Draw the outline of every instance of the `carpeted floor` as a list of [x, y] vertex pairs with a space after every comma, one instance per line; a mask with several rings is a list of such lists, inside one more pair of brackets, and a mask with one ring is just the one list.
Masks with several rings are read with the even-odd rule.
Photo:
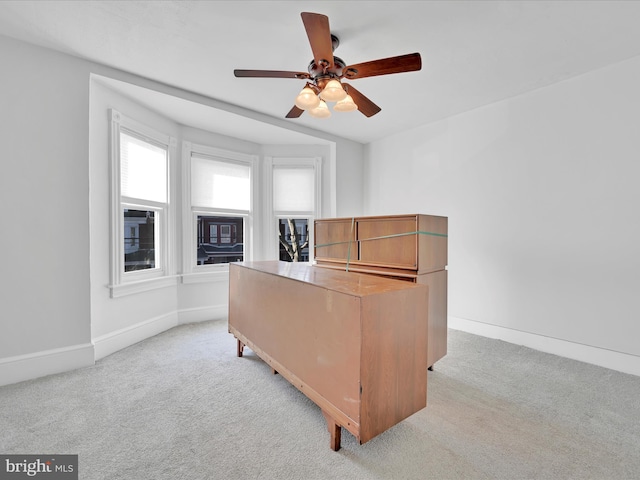
[[450, 329], [449, 354], [428, 375], [428, 407], [362, 446], [343, 428], [341, 451], [331, 452], [326, 424], [318, 407], [246, 349], [244, 358], [237, 358], [235, 340], [227, 332], [226, 320], [180, 326], [101, 360], [95, 366], [0, 388], [0, 454], [78, 454], [81, 480], [248, 479], [394, 479], [640, 479], [640, 378]]

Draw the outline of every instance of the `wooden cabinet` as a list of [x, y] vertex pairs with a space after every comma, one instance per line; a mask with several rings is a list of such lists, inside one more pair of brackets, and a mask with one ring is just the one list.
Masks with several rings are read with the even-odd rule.
[[364, 264], [368, 264], [413, 270], [417, 270], [419, 262], [418, 235], [414, 232], [418, 232], [418, 225], [415, 217], [383, 218], [363, 218], [358, 220], [356, 234], [359, 246], [358, 261]]
[[330, 262], [334, 261], [341, 264], [350, 260], [358, 258], [355, 230], [355, 224], [354, 219], [329, 219], [331, 220], [316, 221], [314, 225], [315, 231], [315, 241], [316, 243], [315, 252], [316, 257], [320, 251], [323, 259]]
[[429, 311], [425, 313], [425, 322], [429, 321], [429, 343], [428, 364], [429, 368], [447, 353], [447, 301], [448, 217], [413, 214], [402, 215], [322, 219], [315, 220], [315, 259], [318, 266], [335, 269], [381, 275], [427, 285], [430, 289]]
[[400, 282], [377, 276], [326, 269], [302, 263], [270, 262], [230, 263], [229, 330], [238, 340], [238, 357], [243, 355], [243, 346], [247, 346], [321, 408], [331, 434], [331, 447], [336, 451], [340, 446], [341, 427], [347, 428], [362, 444], [426, 406], [427, 373], [425, 367], [427, 359], [427, 327], [422, 314], [428, 307], [428, 287], [407, 282]]

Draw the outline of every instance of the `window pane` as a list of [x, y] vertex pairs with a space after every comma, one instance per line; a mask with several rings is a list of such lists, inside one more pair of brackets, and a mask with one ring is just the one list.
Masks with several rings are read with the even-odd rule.
[[197, 207], [220, 208], [238, 210], [249, 210], [251, 197], [250, 186], [250, 176], [251, 170], [249, 166], [192, 156], [191, 173], [192, 205]]
[[121, 132], [120, 137], [121, 172], [121, 195], [129, 197], [165, 203], [167, 202], [167, 151], [162, 148]]
[[151, 211], [124, 209], [124, 272], [156, 268], [155, 223], [155, 212]]
[[314, 212], [315, 184], [315, 170], [312, 168], [290, 168], [274, 167], [273, 172], [274, 206], [274, 210], [284, 212]]
[[280, 261], [295, 262], [309, 262], [309, 252], [308, 219], [278, 219], [279, 245], [280, 245], [279, 256]]
[[197, 218], [197, 265], [228, 263], [238, 261], [242, 261], [244, 257], [243, 229], [244, 221], [243, 217], [206, 216], [200, 215]]

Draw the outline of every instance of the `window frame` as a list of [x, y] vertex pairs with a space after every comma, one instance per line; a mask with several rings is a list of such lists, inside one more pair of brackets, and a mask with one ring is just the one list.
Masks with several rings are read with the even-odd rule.
[[[277, 225], [281, 219], [291, 218], [296, 219], [304, 219], [308, 220], [309, 236], [309, 263], [314, 263], [314, 219], [321, 218], [322, 206], [322, 157], [265, 157], [266, 175], [264, 188], [266, 199], [265, 233], [267, 237], [266, 241], [268, 258], [273, 259], [279, 259], [279, 246]], [[306, 211], [276, 211], [274, 205], [274, 172], [276, 168], [305, 169], [314, 169], [314, 209]]]
[[[113, 298], [171, 285], [176, 283], [175, 270], [172, 252], [171, 232], [175, 231], [175, 217], [171, 191], [171, 171], [177, 143], [176, 139], [158, 131], [122, 114], [114, 109], [110, 109], [110, 184], [111, 190], [110, 213], [111, 220], [110, 237], [110, 293]], [[120, 144], [121, 132], [162, 149], [166, 151], [166, 177], [165, 182], [166, 202], [161, 202], [123, 196], [121, 190], [121, 155]], [[154, 211], [154, 245], [156, 266], [153, 268], [126, 272], [124, 255], [125, 249], [125, 240], [124, 209]]]
[[[245, 261], [250, 261], [253, 257], [253, 241], [255, 202], [257, 195], [256, 168], [258, 160], [258, 156], [182, 141], [182, 150], [183, 170], [182, 168], [183, 218], [190, 223], [183, 227], [183, 268], [182, 283], [195, 283], [213, 281], [226, 281], [228, 277], [228, 263], [197, 265], [197, 228], [198, 216], [239, 217], [244, 218], [243, 231], [243, 257]], [[213, 161], [248, 166], [250, 170], [250, 189], [249, 210], [201, 207], [192, 205], [192, 187], [191, 183], [192, 165], [192, 159], [194, 155], [200, 158], [209, 158]]]

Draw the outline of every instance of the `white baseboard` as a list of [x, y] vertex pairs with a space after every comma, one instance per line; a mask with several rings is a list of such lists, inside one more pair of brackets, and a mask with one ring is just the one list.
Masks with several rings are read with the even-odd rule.
[[545, 352], [626, 373], [640, 376], [640, 356], [610, 350], [516, 330], [480, 322], [448, 316], [448, 328], [487, 337], [501, 340]]
[[95, 347], [95, 360], [98, 360], [127, 347], [153, 336], [163, 332], [178, 325], [178, 313], [174, 311], [139, 323], [98, 337], [93, 340]]
[[54, 349], [0, 359], [0, 386], [23, 381], [93, 365], [94, 361], [94, 346], [90, 344], [81, 344], [68, 347]]
[[179, 324], [197, 323], [205, 321], [222, 319], [227, 318], [228, 312], [228, 304], [220, 305], [183, 309], [178, 312], [178, 320]]
[[93, 339], [93, 344], [86, 344], [37, 352], [29, 354], [4, 358], [0, 358], [0, 386], [10, 384], [93, 365], [98, 360], [127, 347], [181, 324], [198, 322], [226, 318], [228, 314], [228, 304], [210, 306], [179, 310], [171, 312], [101, 336]]

